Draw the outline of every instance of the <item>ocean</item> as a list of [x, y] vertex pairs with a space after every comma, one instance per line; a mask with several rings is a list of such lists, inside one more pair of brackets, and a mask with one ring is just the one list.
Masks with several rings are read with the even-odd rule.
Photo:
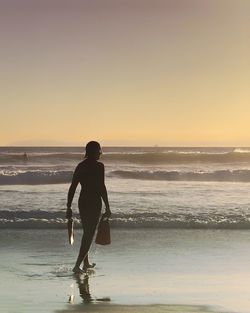
[[68, 190], [74, 169], [84, 156], [84, 147], [0, 147], [0, 275], [0, 311], [6, 313], [49, 312], [166, 312], [170, 313], [181, 312], [250, 312], [250, 271], [249, 267], [250, 253], [249, 245], [250, 239], [250, 148], [134, 147], [104, 147], [100, 161], [105, 164], [105, 178], [112, 212], [111, 223], [111, 245], [102, 247], [93, 243], [90, 254], [91, 260], [97, 263], [96, 268], [86, 278], [76, 278], [71, 274], [79, 248], [82, 230], [79, 222], [77, 203], [80, 187], [78, 187], [72, 206], [75, 222], [75, 243], [71, 247], [68, 242], [65, 215]]
[[[101, 159], [106, 168], [106, 185], [108, 190], [112, 212], [112, 227], [132, 227], [165, 228], [248, 229], [250, 225], [250, 148], [182, 148], [142, 147], [104, 147]], [[84, 149], [80, 147], [18, 147], [0, 147], [0, 191], [1, 197], [0, 228], [63, 228], [67, 193], [74, 169], [79, 162], [83, 159]], [[77, 192], [73, 205], [77, 224]]]

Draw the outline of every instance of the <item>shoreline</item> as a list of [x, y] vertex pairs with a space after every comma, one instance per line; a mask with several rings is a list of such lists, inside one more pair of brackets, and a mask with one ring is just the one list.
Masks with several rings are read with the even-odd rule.
[[[57, 310], [53, 313], [68, 313], [72, 312], [75, 313], [86, 312], [84, 313], [93, 312], [102, 312], [107, 313], [105, 312], [116, 313], [217, 313], [222, 312], [206, 306], [184, 305], [180, 305], [176, 304], [172, 305], [170, 304], [166, 305], [162, 304], [140, 305], [131, 305], [109, 304], [90, 304], [88, 305], [77, 305], [72, 309], [70, 308], [61, 310]], [[222, 311], [225, 312], [227, 311]]]
[[205, 230], [160, 229], [156, 230], [140, 229], [111, 229], [112, 242], [111, 246], [103, 247], [93, 244], [90, 255], [92, 261], [97, 263], [96, 268], [89, 273], [88, 279], [84, 277], [78, 279], [72, 275], [72, 268], [77, 255], [81, 237], [81, 231], [76, 230], [74, 246], [69, 246], [66, 230], [20, 230], [10, 229], [0, 231], [0, 249], [1, 253], [0, 266], [1, 278], [0, 282], [1, 294], [0, 310], [4, 312], [19, 313], [35, 312], [58, 313], [75, 312], [154, 313], [170, 313], [245, 312], [250, 312], [250, 302], [249, 298], [250, 282], [247, 278], [250, 274], [248, 261], [250, 257], [249, 245], [250, 231], [244, 230], [233, 232], [226, 230]]

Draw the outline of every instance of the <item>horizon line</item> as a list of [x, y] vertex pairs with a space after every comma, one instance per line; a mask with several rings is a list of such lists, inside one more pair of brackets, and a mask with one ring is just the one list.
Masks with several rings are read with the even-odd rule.
[[[134, 147], [151, 148], [202, 148], [250, 148], [250, 146], [226, 145], [175, 145], [100, 145], [103, 147], [109, 148], [109, 147], [130, 148]], [[75, 148], [86, 147], [83, 145], [0, 145], [0, 148], [5, 148], [9, 147], [14, 148], [48, 148], [52, 147], [65, 148]]]

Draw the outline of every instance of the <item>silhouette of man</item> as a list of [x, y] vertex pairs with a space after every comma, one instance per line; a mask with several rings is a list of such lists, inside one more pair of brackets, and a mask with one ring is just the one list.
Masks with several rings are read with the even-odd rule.
[[[98, 161], [101, 154], [101, 147], [99, 143], [95, 141], [90, 141], [86, 146], [85, 159], [78, 164], [74, 172], [72, 182], [68, 192], [68, 196], [66, 218], [72, 218], [72, 211], [71, 206], [77, 185], [81, 183], [81, 190], [78, 203], [79, 211], [83, 229], [83, 234], [79, 254], [72, 272], [77, 273], [75, 274], [86, 272], [87, 269], [95, 266], [95, 264], [89, 264], [88, 254], [100, 217], [102, 205], [102, 199], [106, 208], [104, 215], [105, 217], [109, 218], [111, 214], [107, 192], [104, 180], [104, 164]], [[83, 263], [83, 269], [80, 268], [82, 261]]]

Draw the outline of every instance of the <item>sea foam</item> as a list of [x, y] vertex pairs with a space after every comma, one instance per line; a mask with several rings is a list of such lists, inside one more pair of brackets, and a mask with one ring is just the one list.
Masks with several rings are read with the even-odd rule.
[[[157, 228], [180, 229], [249, 229], [250, 225], [250, 214], [199, 214], [181, 213], [181, 212], [177, 214], [165, 213], [136, 213], [132, 214], [126, 213], [116, 213], [112, 215], [111, 222], [111, 227], [118, 228]], [[57, 229], [66, 228], [65, 211], [59, 211], [51, 212], [38, 210], [28, 211], [14, 211], [2, 210], [0, 213], [0, 228], [45, 228], [43, 229], [52, 228]], [[82, 228], [78, 214], [75, 214], [75, 228]]]
[[[102, 155], [102, 160], [105, 162], [120, 162], [142, 164], [171, 164], [200, 162], [205, 163], [226, 163], [239, 162], [250, 163], [250, 150], [244, 149], [236, 149], [228, 152], [207, 152], [195, 150], [185, 151], [177, 151], [171, 150], [159, 152], [140, 151], [134, 152], [107, 152]], [[41, 153], [35, 152], [29, 153], [27, 158], [24, 158], [23, 154], [17, 153], [2, 152], [0, 155], [0, 164], [56, 164], [78, 162], [84, 159], [84, 154], [76, 152], [52, 153]]]
[[[207, 172], [203, 171], [195, 171], [191, 172], [178, 171], [140, 170], [114, 170], [107, 173], [107, 177], [128, 179], [147, 180], [179, 181], [197, 181], [232, 182], [250, 182], [250, 170], [246, 169], [242, 170], [219, 170]], [[38, 170], [6, 171], [0, 171], [0, 185], [32, 185], [55, 184], [61, 184], [68, 183], [72, 180], [73, 171], [61, 170], [62, 171], [50, 170], [43, 170]]]

